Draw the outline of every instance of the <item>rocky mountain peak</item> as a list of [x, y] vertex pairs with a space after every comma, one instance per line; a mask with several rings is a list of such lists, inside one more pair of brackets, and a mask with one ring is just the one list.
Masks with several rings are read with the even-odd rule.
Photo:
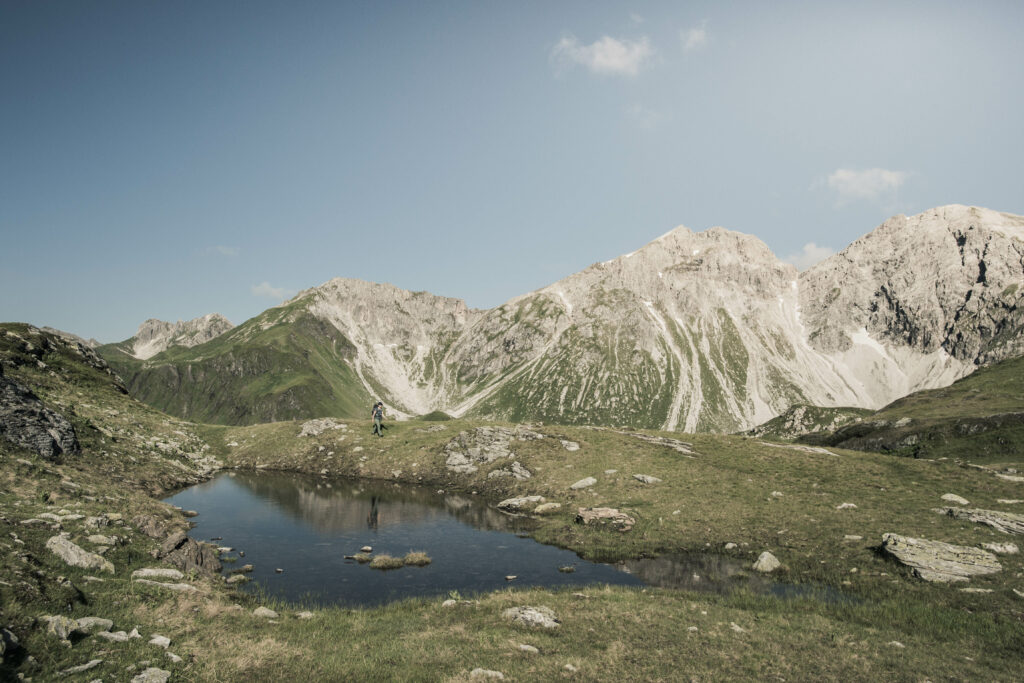
[[130, 355], [140, 359], [148, 359], [172, 346], [192, 347], [206, 342], [228, 331], [234, 327], [226, 318], [218, 313], [212, 313], [187, 321], [179, 321], [172, 323], [153, 318], [144, 321], [139, 327], [134, 337], [130, 341]]

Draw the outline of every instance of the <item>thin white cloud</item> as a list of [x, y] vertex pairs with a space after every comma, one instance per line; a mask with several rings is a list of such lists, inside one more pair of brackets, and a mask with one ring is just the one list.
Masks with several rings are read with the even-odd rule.
[[264, 281], [258, 285], [251, 286], [251, 293], [256, 296], [267, 297], [275, 300], [282, 301], [290, 297], [294, 292], [285, 288], [273, 287], [268, 281]]
[[619, 40], [606, 35], [589, 45], [583, 45], [575, 36], [569, 35], [561, 39], [551, 51], [551, 58], [554, 63], [562, 68], [578, 65], [583, 66], [595, 73], [605, 75], [613, 75], [636, 76], [643, 67], [652, 59], [654, 52], [647, 37], [643, 37], [639, 41]]
[[839, 203], [843, 204], [859, 200], [874, 202], [882, 200], [888, 200], [903, 184], [909, 176], [908, 172], [876, 168], [861, 170], [846, 169], [842, 168], [836, 170], [828, 176], [826, 182], [827, 186], [835, 192]]
[[783, 262], [791, 264], [803, 271], [822, 261], [835, 253], [835, 250], [826, 246], [818, 246], [813, 242], [809, 242], [798, 252], [782, 258]]
[[228, 246], [213, 246], [205, 248], [205, 253], [209, 255], [219, 255], [227, 257], [234, 257], [239, 255], [240, 251], [240, 247]]
[[631, 21], [635, 24], [640, 24], [644, 22], [644, 17], [637, 13], [630, 13], [630, 17]]
[[646, 129], [653, 129], [662, 121], [664, 117], [660, 112], [638, 103], [626, 107], [626, 114], [640, 127]]
[[708, 45], [710, 41], [710, 36], [707, 29], [707, 22], [705, 19], [699, 26], [688, 29], [681, 32], [681, 37], [684, 51], [689, 52], [696, 51], [702, 49]]

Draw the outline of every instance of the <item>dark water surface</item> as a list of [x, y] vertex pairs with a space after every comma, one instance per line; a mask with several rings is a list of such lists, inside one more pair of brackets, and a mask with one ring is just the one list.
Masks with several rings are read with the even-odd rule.
[[[225, 574], [245, 564], [253, 564], [252, 581], [241, 590], [262, 592], [291, 601], [352, 606], [374, 605], [414, 596], [445, 596], [454, 590], [463, 595], [506, 588], [506, 575], [515, 575], [514, 586], [577, 586], [598, 583], [632, 586], [654, 586], [720, 592], [740, 587], [787, 597], [806, 593], [798, 587], [777, 584], [750, 571], [734, 558], [706, 554], [638, 559], [611, 565], [583, 561], [574, 552], [542, 544], [523, 536], [533, 522], [503, 514], [476, 498], [378, 481], [315, 478], [302, 475], [264, 472], [227, 472], [166, 499], [168, 503], [199, 512], [191, 537], [236, 549], [221, 556], [238, 560], [224, 563]], [[344, 557], [357, 554], [364, 545], [372, 546], [374, 555], [385, 553], [399, 558], [413, 550], [426, 552], [432, 559], [430, 566], [381, 571]], [[570, 574], [558, 570], [567, 565], [575, 569]]]

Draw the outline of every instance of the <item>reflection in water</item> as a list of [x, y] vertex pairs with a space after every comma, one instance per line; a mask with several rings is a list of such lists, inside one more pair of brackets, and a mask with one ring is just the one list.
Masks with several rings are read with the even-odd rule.
[[[253, 584], [242, 590], [260, 590], [285, 599], [351, 605], [372, 605], [412, 596], [438, 596], [457, 591], [464, 594], [506, 588], [505, 575], [517, 575], [515, 586], [571, 586], [598, 583], [638, 586], [643, 585], [720, 592], [740, 587], [781, 596], [816, 595], [803, 588], [774, 583], [730, 557], [701, 554], [625, 561], [613, 566], [584, 561], [571, 551], [539, 544], [525, 534], [535, 523], [524, 517], [510, 517], [472, 498], [384, 482], [316, 478], [300, 475], [262, 472], [229, 473], [176, 494], [167, 502], [200, 512], [191, 535], [203, 541], [223, 536], [222, 544], [245, 551], [245, 563], [254, 565]], [[374, 552], [400, 557], [413, 550], [426, 552], [433, 560], [426, 568], [407, 567], [387, 573], [347, 560], [367, 544]], [[225, 572], [233, 567], [230, 556], [226, 557]], [[568, 565], [575, 567], [572, 573], [558, 571]]]

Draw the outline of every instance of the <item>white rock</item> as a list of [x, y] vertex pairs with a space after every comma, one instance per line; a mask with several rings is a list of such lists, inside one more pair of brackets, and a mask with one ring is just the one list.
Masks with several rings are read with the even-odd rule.
[[142, 568], [132, 572], [132, 579], [145, 578], [163, 578], [179, 580], [184, 578], [184, 574], [180, 571], [172, 568]]
[[79, 630], [85, 633], [106, 632], [112, 628], [113, 624], [112, 620], [96, 617], [82, 617], [77, 620], [78, 631]]
[[167, 656], [171, 661], [173, 663], [178, 663], [182, 662], [182, 658], [176, 654], [171, 652], [167, 652]]
[[170, 639], [162, 635], [154, 634], [150, 640], [149, 644], [153, 645], [167, 649], [171, 643]]
[[53, 536], [47, 542], [45, 547], [70, 565], [86, 569], [93, 569], [111, 573], [115, 572], [113, 564], [100, 556], [84, 550], [63, 536]]
[[959, 505], [968, 505], [969, 501], [958, 495], [950, 493], [947, 493], [941, 496], [942, 500], [953, 503]]
[[604, 475], [611, 475], [616, 473], [619, 471], [616, 469], [608, 469], [604, 470]]
[[730, 622], [730, 627], [734, 632], [741, 633], [747, 633], [746, 629], [738, 625], [734, 622]]
[[158, 586], [168, 590], [179, 592], [196, 592], [197, 588], [193, 585], [184, 583], [170, 583], [158, 581], [154, 581], [149, 579], [136, 579], [134, 583], [143, 585]]
[[836, 507], [837, 510], [852, 509], [856, 509], [857, 505], [853, 503], [845, 502]]
[[539, 652], [538, 648], [527, 644], [520, 644], [518, 647], [519, 650], [528, 653], [534, 654], [538, 654]]
[[642, 474], [633, 474], [633, 478], [642, 483], [649, 484], [658, 483], [662, 481], [662, 480], [656, 477], [650, 475]]
[[781, 566], [780, 561], [771, 553], [764, 550], [753, 565], [752, 568], [757, 571], [764, 573], [769, 573]]
[[296, 618], [306, 620], [311, 619], [315, 616], [313, 612], [307, 611], [303, 611], [296, 614]]
[[524, 606], [522, 607], [514, 607], [504, 610], [502, 614], [504, 618], [510, 620], [515, 624], [528, 627], [537, 627], [549, 629], [558, 628], [559, 621], [552, 610], [547, 607], [540, 607]]
[[72, 667], [59, 672], [59, 676], [69, 676], [90, 670], [102, 664], [103, 660], [95, 659], [84, 664]]
[[561, 440], [561, 443], [565, 450], [572, 452], [580, 450], [579, 444], [576, 442], [565, 440]]
[[129, 636], [125, 631], [111, 632], [101, 631], [94, 634], [97, 636], [115, 642], [125, 642], [129, 640]]
[[267, 618], [272, 619], [278, 618], [278, 613], [265, 607], [261, 606], [256, 608], [253, 612], [254, 616]]
[[732, 542], [729, 542], [724, 545], [724, 549], [727, 550], [732, 550], [738, 548], [737, 544]]
[[595, 478], [591, 477], [587, 477], [580, 480], [571, 485], [570, 489], [574, 490], [578, 490], [586, 488], [594, 485], [598, 482]]
[[997, 554], [1011, 555], [1020, 553], [1017, 545], [1013, 543], [985, 543], [981, 545], [984, 549], [989, 550]]
[[131, 679], [131, 683], [166, 683], [172, 674], [168, 671], [159, 669], [151, 666], [138, 675]]
[[904, 649], [905, 645], [898, 641], [889, 641], [887, 644], [892, 647], [894, 647], [898, 649]]
[[475, 668], [470, 673], [470, 678], [482, 678], [489, 679], [504, 680], [504, 676], [502, 672], [480, 668]]

